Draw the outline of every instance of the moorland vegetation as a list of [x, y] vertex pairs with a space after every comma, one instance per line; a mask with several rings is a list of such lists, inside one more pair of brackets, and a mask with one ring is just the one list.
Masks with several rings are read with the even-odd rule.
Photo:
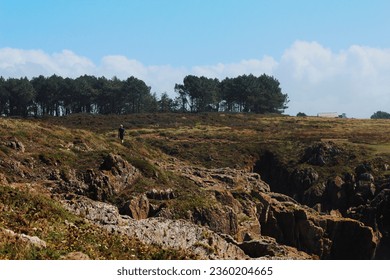
[[[241, 113], [212, 113], [184, 114], [180, 113], [114, 115], [74, 114], [69, 116], [34, 119], [0, 118], [0, 259], [53, 259], [66, 258], [77, 252], [91, 259], [130, 259], [237, 258], [254, 258], [389, 259], [389, 244], [390, 128], [387, 120], [332, 119], [309, 117], [295, 117]], [[122, 123], [126, 129], [125, 143], [121, 144], [117, 137], [117, 127]], [[34, 244], [32, 236], [42, 241]]]

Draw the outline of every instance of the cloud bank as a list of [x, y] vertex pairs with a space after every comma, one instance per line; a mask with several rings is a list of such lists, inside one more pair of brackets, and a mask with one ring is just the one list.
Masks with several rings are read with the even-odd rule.
[[299, 111], [313, 116], [319, 112], [331, 112], [346, 113], [349, 117], [368, 118], [377, 110], [390, 111], [390, 49], [383, 49], [354, 45], [347, 49], [336, 52], [316, 42], [296, 41], [288, 48], [284, 52], [280, 58], [265, 56], [259, 59], [244, 60], [234, 63], [221, 63], [214, 65], [198, 65], [190, 67], [175, 67], [168, 65], [144, 65], [142, 62], [119, 55], [109, 55], [102, 58], [97, 64], [88, 58], [76, 54], [68, 49], [58, 53], [48, 54], [41, 50], [29, 50], [6, 48], [0, 49], [0, 76], [7, 77], [33, 77], [41, 75], [48, 76], [55, 74], [65, 77], [70, 77], [74, 78], [85, 74], [110, 78], [114, 76], [124, 79], [132, 75], [143, 80], [152, 87], [152, 91], [158, 94], [165, 92], [174, 97], [174, 83], [181, 83], [184, 77], [189, 74], [221, 79], [246, 74], [260, 75], [264, 73], [272, 75], [280, 81], [283, 92], [288, 94], [290, 100], [289, 109], [285, 112], [294, 115]]

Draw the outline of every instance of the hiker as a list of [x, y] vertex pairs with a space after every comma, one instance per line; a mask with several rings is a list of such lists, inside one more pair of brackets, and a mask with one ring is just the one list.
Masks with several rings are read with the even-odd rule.
[[122, 124], [121, 124], [118, 130], [118, 137], [121, 141], [122, 144], [124, 142], [124, 138], [125, 130]]

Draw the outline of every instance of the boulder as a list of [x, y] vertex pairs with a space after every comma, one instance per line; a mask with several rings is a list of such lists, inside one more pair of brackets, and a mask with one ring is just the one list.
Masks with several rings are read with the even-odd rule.
[[13, 149], [22, 153], [26, 152], [25, 151], [25, 147], [23, 143], [16, 138], [13, 139], [7, 142], [7, 146]]
[[114, 193], [118, 193], [122, 190], [131, 185], [141, 176], [141, 172], [136, 168], [128, 162], [121, 157], [121, 156], [110, 153], [104, 159], [100, 167], [100, 169], [108, 178], [113, 189]]
[[320, 183], [315, 185], [314, 185], [309, 188], [303, 193], [302, 202], [303, 204], [308, 206], [310, 207], [314, 207], [315, 205], [322, 204], [324, 195], [326, 189], [326, 185], [324, 183]]
[[336, 209], [341, 209], [345, 210], [347, 207], [347, 199], [345, 191], [343, 187], [344, 186], [344, 182], [342, 178], [339, 176], [337, 176], [333, 178], [328, 180], [326, 184], [325, 192], [326, 196], [326, 203], [328, 207], [329, 210]]
[[127, 215], [137, 220], [145, 219], [149, 217], [149, 214], [151, 210], [148, 198], [144, 195], [140, 195], [140, 196], [135, 197], [131, 200], [126, 202], [119, 210], [120, 214], [123, 215]]

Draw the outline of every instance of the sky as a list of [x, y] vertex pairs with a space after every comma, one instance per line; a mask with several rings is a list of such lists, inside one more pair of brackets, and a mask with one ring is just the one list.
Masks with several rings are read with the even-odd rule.
[[314, 1], [302, 0], [103, 0], [0, 0], [0, 77], [29, 77], [57, 75], [74, 78], [84, 74], [99, 76], [125, 78], [134, 76], [145, 81], [158, 96], [165, 92], [175, 98], [174, 85], [182, 82], [187, 74], [221, 79], [247, 74], [260, 75], [264, 73], [279, 80], [282, 92], [288, 94], [290, 100], [286, 114], [295, 115], [300, 111], [312, 116], [322, 112], [346, 113], [348, 117], [368, 118], [377, 110], [390, 112], [390, 19], [390, 0], [361, 0], [357, 1], [341, 0]]

